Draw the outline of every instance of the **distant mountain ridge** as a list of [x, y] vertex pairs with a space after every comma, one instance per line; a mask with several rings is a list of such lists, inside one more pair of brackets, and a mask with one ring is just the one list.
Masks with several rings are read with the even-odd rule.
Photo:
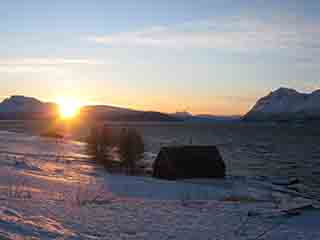
[[[37, 119], [48, 119], [55, 118], [59, 117], [58, 105], [54, 103], [46, 103], [39, 100], [35, 98], [22, 96], [16, 95], [18, 96], [12, 96], [6, 99], [0, 103], [0, 120], [14, 120]], [[81, 109], [80, 117], [88, 119], [102, 120], [113, 121], [178, 121], [180, 120], [168, 114], [158, 112], [150, 111], [142, 111], [110, 106], [100, 105], [98, 106], [83, 106]]]
[[149, 122], [147, 121], [154, 122], [164, 122], [181, 121], [181, 120], [168, 114], [154, 111], [143, 111], [124, 108], [109, 106], [101, 105], [96, 106], [86, 106], [82, 107], [81, 113], [82, 117], [87, 118], [99, 120], [118, 121], [126, 121]]
[[171, 114], [171, 115], [176, 117], [185, 121], [199, 122], [218, 121], [236, 121], [241, 119], [241, 116], [236, 115], [226, 116], [215, 115], [207, 114], [202, 114], [194, 115], [188, 112], [178, 112]]
[[320, 90], [317, 90], [311, 93], [301, 93], [293, 89], [287, 88], [282, 87], [272, 92], [266, 96], [258, 100], [254, 106], [243, 118], [244, 120], [251, 121], [280, 121], [303, 120], [320, 120]]

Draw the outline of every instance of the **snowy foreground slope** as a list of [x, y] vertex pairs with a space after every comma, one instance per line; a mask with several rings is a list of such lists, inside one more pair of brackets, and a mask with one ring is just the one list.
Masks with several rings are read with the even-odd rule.
[[320, 230], [318, 226], [320, 212], [317, 208], [317, 202], [304, 198], [302, 194], [287, 189], [278, 185], [273, 185], [261, 178], [251, 179], [231, 177], [225, 180], [205, 180], [178, 182], [169, 182], [143, 177], [130, 177], [106, 174], [103, 170], [92, 165], [85, 155], [84, 144], [76, 142], [62, 142], [31, 136], [0, 131], [0, 239], [51, 239], [216, 239], [320, 239]]

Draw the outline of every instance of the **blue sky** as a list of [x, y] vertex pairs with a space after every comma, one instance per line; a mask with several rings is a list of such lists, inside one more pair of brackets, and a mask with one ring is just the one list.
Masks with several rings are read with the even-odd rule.
[[209, 0], [205, 1], [171, 0], [153, 1], [139, 0], [97, 1], [71, 0], [67, 1], [13, 0], [1, 4], [0, 11], [0, 98], [15, 94], [31, 95], [47, 101], [52, 101], [61, 97], [75, 98], [84, 103], [97, 104], [109, 104], [170, 112], [178, 110], [187, 110], [197, 113], [234, 114], [245, 113], [259, 97], [281, 86], [291, 87], [303, 91], [312, 91], [320, 87], [319, 75], [320, 45], [320, 19], [318, 15], [320, 8], [320, 1], [230, 0], [219, 1]]

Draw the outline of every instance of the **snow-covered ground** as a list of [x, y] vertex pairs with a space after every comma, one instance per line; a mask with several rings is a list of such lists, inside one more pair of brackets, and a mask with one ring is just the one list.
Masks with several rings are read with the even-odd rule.
[[172, 182], [142, 177], [131, 177], [107, 174], [104, 170], [92, 164], [85, 153], [85, 147], [83, 143], [68, 141], [58, 141], [18, 133], [0, 132], [0, 239], [72, 239], [231, 239], [320, 239], [320, 230], [318, 226], [320, 215], [316, 202], [304, 197], [303, 193], [294, 192], [282, 186], [273, 184], [262, 178], [250, 178], [230, 177], [225, 180], [192, 180], [177, 182]]

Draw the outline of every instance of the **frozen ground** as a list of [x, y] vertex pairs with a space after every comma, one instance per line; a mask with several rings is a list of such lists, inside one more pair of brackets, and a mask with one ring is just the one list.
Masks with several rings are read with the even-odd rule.
[[223, 239], [293, 239], [320, 239], [320, 230], [318, 226], [320, 215], [316, 202], [304, 197], [303, 193], [299, 193], [271, 183], [261, 178], [250, 179], [231, 177], [225, 180], [206, 180], [175, 182], [170, 182], [141, 177], [130, 177], [106, 174], [103, 170], [92, 165], [85, 155], [85, 146], [80, 142], [57, 141], [16, 133], [0, 132], [0, 239], [72, 239]]

